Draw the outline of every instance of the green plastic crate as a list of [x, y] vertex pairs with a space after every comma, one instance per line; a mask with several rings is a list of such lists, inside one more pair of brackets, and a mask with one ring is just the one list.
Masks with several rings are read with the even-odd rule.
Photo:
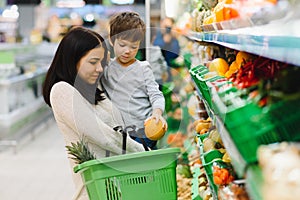
[[195, 79], [197, 74], [201, 74], [199, 75], [204, 74], [209, 72], [209, 71], [207, 67], [202, 65], [199, 65], [194, 67], [189, 69], [189, 72], [193, 79]]
[[208, 163], [214, 160], [214, 159], [218, 159], [223, 157], [223, 153], [222, 153], [218, 150], [216, 149], [212, 149], [214, 150], [211, 150], [207, 152], [206, 151], [203, 155], [203, 159], [204, 163]]
[[203, 134], [196, 133], [196, 135], [199, 140], [199, 144], [202, 145], [203, 145], [203, 142], [205, 138], [209, 136], [209, 132], [207, 132]]
[[215, 115], [217, 115], [224, 121], [227, 114], [232, 109], [236, 109], [235, 107], [231, 106], [226, 106], [229, 105], [224, 102], [228, 101], [232, 101], [230, 100], [233, 99], [233, 101], [237, 102], [239, 98], [240, 101], [243, 105], [247, 103], [245, 100], [240, 99], [240, 97], [236, 94], [238, 90], [236, 87], [232, 86], [232, 83], [228, 81], [228, 82], [221, 85], [225, 88], [227, 88], [221, 91], [217, 91], [215, 87], [209, 81], [207, 84], [210, 90], [211, 97], [212, 101], [212, 105], [211, 109], [212, 109]]
[[209, 133], [201, 134], [196, 133], [196, 136], [198, 140], [197, 144], [198, 143], [199, 150], [201, 157], [204, 153], [203, 145], [203, 141], [207, 136], [208, 138]]
[[207, 82], [211, 82], [216, 81], [220, 79], [223, 79], [224, 77], [216, 75], [217, 76], [208, 77], [210, 78], [205, 78], [205, 74], [203, 75], [201, 75], [197, 74], [196, 77], [197, 77], [195, 81], [196, 84], [201, 93], [201, 96], [205, 99], [211, 109], [212, 107], [212, 99], [210, 89], [207, 84]]
[[189, 69], [190, 69], [191, 65], [191, 59], [193, 55], [190, 53], [186, 53], [183, 55], [184, 59], [185, 66]]
[[168, 112], [172, 110], [172, 94], [175, 87], [174, 83], [172, 82], [167, 82], [162, 85], [162, 92], [164, 96], [165, 100], [165, 111]]
[[217, 200], [218, 198], [218, 194], [217, 196], [218, 190], [218, 186], [214, 183], [213, 176], [213, 166], [215, 162], [218, 163], [223, 163], [222, 158], [223, 154], [218, 150], [215, 149], [208, 152], [203, 153], [201, 156], [202, 165], [203, 165], [207, 179], [209, 183], [214, 199]]
[[253, 102], [253, 100], [246, 98], [242, 96], [249, 96], [244, 94], [247, 93], [240, 90], [239, 90], [235, 87], [229, 82], [228, 83], [223, 85], [226, 89], [225, 89], [221, 91], [217, 91], [215, 87], [210, 83], [206, 83], [210, 89], [211, 94], [212, 98], [212, 110], [213, 108], [215, 114], [219, 116], [223, 121], [230, 120], [236, 120], [241, 119], [240, 117], [236, 118], [236, 112], [239, 116], [240, 112], [244, 112], [242, 113], [248, 116], [251, 116], [256, 113], [261, 113], [261, 108], [257, 106], [257, 104]]
[[233, 111], [226, 116], [225, 125], [229, 133], [239, 152], [247, 164], [258, 162], [257, 161], [257, 148], [262, 144], [267, 144], [284, 141], [300, 141], [300, 100], [295, 101], [279, 102], [260, 110], [254, 103], [245, 106]]
[[83, 181], [88, 193], [90, 200], [141, 200], [139, 199], [148, 200], [158, 199], [169, 200], [177, 200], [177, 189], [176, 174], [177, 158], [181, 148], [168, 148], [157, 150], [142, 152], [128, 154], [104, 158], [85, 162], [74, 167], [74, 172], [81, 174]]
[[199, 177], [201, 174], [201, 172], [200, 167], [195, 167], [192, 172], [193, 173], [192, 186], [191, 185], [192, 193], [192, 200], [202, 200], [201, 196], [199, 194]]
[[249, 195], [251, 199], [259, 200], [263, 200], [262, 194], [263, 182], [263, 177], [261, 169], [258, 165], [252, 165], [248, 167], [246, 173], [246, 188]]
[[[246, 129], [245, 131], [252, 127], [250, 126], [255, 126], [253, 129], [258, 130], [257, 128], [260, 128], [262, 127], [258, 122], [269, 124], [269, 121], [265, 119], [264, 121], [263, 119], [265, 118], [265, 115], [263, 115], [263, 111], [261, 107], [259, 107], [256, 103], [252, 102], [248, 102], [243, 104], [239, 107], [234, 108], [233, 106], [228, 109], [223, 121], [225, 122], [226, 127], [231, 128], [231, 127], [235, 127], [238, 125], [242, 125], [244, 126], [240, 128], [242, 129]], [[257, 125], [259, 126], [256, 128], [256, 124]], [[259, 120], [263, 120], [263, 121], [261, 121]]]
[[207, 178], [208, 181], [212, 192], [213, 198], [214, 200], [218, 200], [218, 186], [214, 183], [213, 176], [213, 167], [215, 163], [219, 163], [223, 164], [224, 163], [221, 158], [216, 158], [214, 159], [209, 162], [203, 164], [203, 168], [204, 167]]

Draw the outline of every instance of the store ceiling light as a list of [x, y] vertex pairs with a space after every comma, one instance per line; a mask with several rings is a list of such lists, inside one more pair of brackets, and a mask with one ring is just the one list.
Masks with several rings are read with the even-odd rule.
[[111, 0], [111, 3], [115, 4], [124, 5], [129, 4], [133, 4], [134, 2], [134, 0]]
[[19, 16], [18, 7], [17, 5], [13, 5], [9, 8], [4, 10], [2, 14], [2, 15], [4, 18], [8, 18], [17, 19]]
[[170, 17], [176, 19], [176, 16], [178, 16], [179, 12], [178, 13], [179, 9], [180, 1], [178, 0], [165, 0], [165, 13], [167, 17]]
[[86, 14], [84, 17], [84, 20], [88, 22], [91, 22], [95, 20], [95, 18], [93, 14], [89, 13], [90, 14]]
[[85, 6], [85, 1], [81, 0], [59, 0], [56, 2], [56, 6], [62, 8], [77, 8]]

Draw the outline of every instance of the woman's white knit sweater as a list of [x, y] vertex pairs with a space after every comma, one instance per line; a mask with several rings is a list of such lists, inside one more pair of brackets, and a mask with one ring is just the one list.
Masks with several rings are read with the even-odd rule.
[[[60, 131], [63, 135], [66, 145], [70, 145], [73, 142], [77, 142], [83, 136], [85, 137], [92, 152], [94, 152], [97, 158], [105, 157], [106, 150], [110, 150], [110, 156], [122, 154], [122, 135], [118, 132], [114, 131], [113, 127], [121, 125], [123, 127], [123, 122], [120, 114], [116, 108], [112, 105], [111, 101], [107, 98], [96, 105], [91, 104], [71, 85], [65, 82], [58, 82], [52, 87], [50, 95], [50, 101], [56, 122]], [[73, 168], [76, 165], [70, 157], [69, 160], [76, 189], [76, 193], [73, 199], [79, 200], [83, 200], [89, 199], [86, 192], [80, 175], [73, 172]], [[144, 151], [143, 146], [128, 137], [127, 140], [127, 153]]]

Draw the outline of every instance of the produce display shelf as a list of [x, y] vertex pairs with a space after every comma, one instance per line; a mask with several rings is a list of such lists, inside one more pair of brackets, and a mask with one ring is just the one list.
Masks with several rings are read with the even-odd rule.
[[192, 141], [189, 140], [185, 140], [184, 143], [184, 147], [185, 151], [189, 154], [190, 153], [194, 150], [197, 148], [195, 147], [197, 146], [193, 145]]
[[198, 189], [199, 187], [199, 183], [198, 178], [200, 175], [201, 174], [200, 167], [197, 167], [193, 169], [192, 174], [193, 172], [192, 187], [192, 200], [202, 200], [201, 195], [200, 197]]
[[26, 44], [20, 44], [16, 45], [12, 43], [1, 43], [0, 46], [0, 51], [9, 51], [7, 50], [12, 51], [10, 50], [18, 52], [24, 52], [24, 50], [31, 50], [37, 46], [38, 45]]
[[[256, 151], [257, 147], [261, 144], [266, 144], [284, 140], [291, 141], [299, 141], [299, 136], [295, 135], [299, 130], [298, 126], [300, 118], [299, 114], [291, 112], [291, 110], [298, 111], [300, 101], [278, 103], [267, 107], [263, 110], [255, 104], [251, 103], [244, 104], [244, 102], [238, 102], [238, 106], [234, 107], [230, 110], [223, 109], [226, 105], [219, 109], [214, 109], [214, 103], [218, 99], [213, 94], [209, 88], [210, 82], [202, 81], [198, 76], [199, 71], [197, 71], [197, 66], [195, 70], [190, 70], [191, 75], [195, 81], [196, 89], [200, 97], [203, 97], [205, 106], [209, 112], [212, 119], [217, 120], [217, 128], [220, 132], [223, 141], [224, 141], [226, 149], [228, 149], [233, 161], [233, 164], [239, 177], [243, 177], [248, 164], [257, 162]], [[275, 42], [276, 46], [280, 46], [280, 40]], [[202, 87], [201, 83], [205, 83], [206, 88]], [[217, 40], [217, 38], [212, 38], [213, 40]], [[215, 107], [220, 108], [217, 104]], [[215, 118], [219, 116], [219, 120]], [[281, 123], [285, 123], [282, 127]], [[210, 100], [211, 103], [207, 102]]]
[[[254, 150], [261, 144], [267, 144], [276, 141], [299, 141], [299, 113], [297, 108], [299, 102], [295, 103], [284, 109], [279, 109], [285, 107], [280, 104], [273, 105], [271, 109], [263, 109], [263, 115], [265, 120], [260, 122], [262, 127], [257, 131], [252, 131], [255, 135], [247, 134], [252, 132], [250, 131], [232, 130], [233, 124], [237, 127], [240, 126], [245, 129], [250, 128], [241, 123], [226, 123], [225, 117], [229, 112], [220, 112], [228, 109], [216, 109], [215, 96], [211, 93], [212, 108], [206, 102], [206, 106], [213, 117], [216, 127], [219, 132], [225, 148], [230, 156], [234, 170], [239, 178], [246, 178], [246, 189], [249, 195], [250, 199], [257, 200], [262, 200], [262, 192], [263, 180], [260, 168], [255, 161]], [[216, 44], [228, 48], [239, 51], [243, 51], [274, 60], [297, 66], [299, 66], [300, 60], [299, 54], [300, 52], [300, 35], [295, 29], [299, 24], [299, 20], [291, 17], [282, 19], [272, 19], [272, 23], [264, 24], [252, 24], [255, 26], [241, 27], [224, 30], [214, 26], [218, 23], [213, 23], [211, 30], [201, 29], [205, 32], [200, 32], [190, 31], [187, 36], [191, 40], [206, 45], [206, 43]], [[234, 116], [234, 121], [242, 120], [251, 125], [246, 115], [239, 115], [242, 117]], [[251, 113], [253, 110], [250, 105], [249, 109], [246, 107], [245, 111], [250, 110]], [[196, 86], [196, 91], [201, 94], [200, 90]], [[252, 114], [247, 111], [246, 114]], [[247, 154], [250, 155], [248, 160]], [[259, 120], [258, 116], [256, 119]]]
[[262, 192], [261, 192], [263, 184], [263, 178], [262, 174], [261, 169], [258, 165], [251, 165], [253, 166], [249, 166], [246, 173], [246, 189], [251, 199], [260, 200], [262, 200]]
[[208, 115], [213, 121], [214, 119], [214, 117], [215, 115], [213, 111], [209, 105], [208, 103], [203, 96], [201, 92], [197, 86], [194, 80], [192, 79], [193, 84], [195, 85], [196, 93], [200, 98], [203, 102]]
[[300, 56], [299, 58], [300, 50], [300, 37], [296, 36], [286, 36], [278, 35], [280, 36], [268, 35], [263, 35], [251, 34], [251, 30], [248, 34], [238, 34], [233, 31], [221, 32], [190, 32], [189, 38], [197, 41], [206, 42], [210, 42], [214, 43], [230, 48], [241, 51], [245, 51], [254, 54], [272, 59], [283, 62], [285, 62], [296, 65], [299, 65], [300, 61]]
[[216, 121], [216, 126], [218, 131], [219, 131], [224, 145], [231, 158], [231, 162], [233, 166], [238, 177], [242, 178], [244, 175], [247, 165], [246, 161], [243, 158], [241, 154], [237, 148], [228, 131], [225, 126], [225, 125], [222, 120], [218, 117], [215, 117]]

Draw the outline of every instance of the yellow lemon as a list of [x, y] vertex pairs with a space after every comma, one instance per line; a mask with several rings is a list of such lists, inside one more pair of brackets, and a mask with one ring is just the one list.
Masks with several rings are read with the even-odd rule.
[[224, 76], [227, 71], [228, 71], [229, 67], [229, 66], [226, 60], [222, 58], [216, 58], [212, 60], [209, 65], [209, 71], [214, 71], [218, 73], [218, 75], [223, 76]]
[[229, 70], [233, 72], [237, 71], [240, 67], [237, 63], [236, 61], [233, 61], [229, 67]]
[[240, 67], [244, 62], [246, 62], [250, 61], [252, 57], [249, 53], [241, 51], [239, 51], [236, 56], [236, 60], [235, 60], [237, 65]]

